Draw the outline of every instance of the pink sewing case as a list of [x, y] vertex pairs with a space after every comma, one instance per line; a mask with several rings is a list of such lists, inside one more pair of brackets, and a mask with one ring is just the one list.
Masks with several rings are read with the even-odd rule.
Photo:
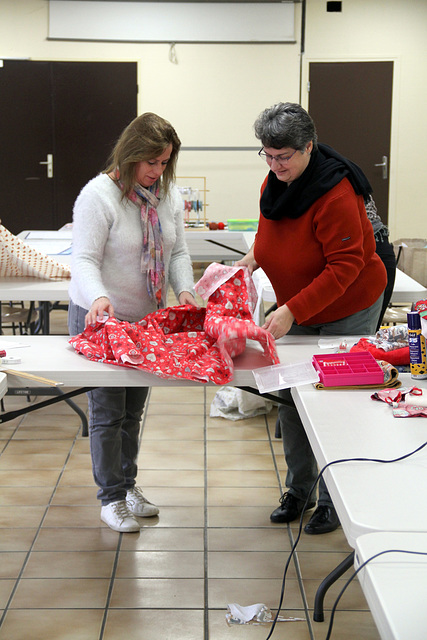
[[318, 372], [321, 381], [325, 387], [332, 386], [349, 386], [379, 384], [383, 384], [384, 380], [384, 373], [371, 353], [367, 352], [357, 352], [354, 353], [314, 355], [312, 361], [315, 368]]

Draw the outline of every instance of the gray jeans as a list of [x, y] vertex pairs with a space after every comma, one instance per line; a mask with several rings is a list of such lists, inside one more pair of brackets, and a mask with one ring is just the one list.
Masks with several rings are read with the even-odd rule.
[[[95, 482], [99, 487], [98, 496], [103, 505], [126, 498], [126, 490], [134, 486], [137, 473], [137, 460], [139, 440], [140, 423], [148, 391], [147, 387], [101, 387], [87, 393], [89, 412], [89, 426], [90, 448], [93, 474]], [[76, 335], [84, 331], [84, 317], [88, 311], [69, 301], [68, 327], [70, 335]]]
[[[291, 406], [279, 405], [278, 413], [285, 457], [287, 465], [286, 485], [291, 493], [300, 501], [304, 503], [318, 475], [317, 464], [301, 420], [292, 398], [290, 389], [279, 390], [279, 395], [292, 405]], [[371, 307], [337, 321], [321, 325], [302, 326], [294, 324], [287, 335], [313, 335], [326, 336], [371, 335], [375, 334], [378, 320], [381, 311], [383, 294]], [[332, 506], [332, 501], [322, 476], [319, 482], [319, 505]], [[314, 501], [317, 495], [314, 489], [311, 497]]]

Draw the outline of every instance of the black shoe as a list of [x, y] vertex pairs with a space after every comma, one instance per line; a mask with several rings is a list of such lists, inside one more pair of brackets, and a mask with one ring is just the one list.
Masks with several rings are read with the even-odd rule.
[[[296, 520], [300, 515], [304, 506], [304, 502], [298, 499], [291, 493], [288, 492], [283, 494], [280, 500], [280, 506], [275, 510], [274, 510], [270, 516], [270, 521], [278, 523], [287, 523]], [[307, 509], [311, 509], [315, 506], [315, 502], [308, 503]]]
[[319, 505], [315, 511], [307, 524], [304, 528], [305, 533], [314, 535], [331, 532], [337, 529], [340, 523], [334, 507], [323, 505]]

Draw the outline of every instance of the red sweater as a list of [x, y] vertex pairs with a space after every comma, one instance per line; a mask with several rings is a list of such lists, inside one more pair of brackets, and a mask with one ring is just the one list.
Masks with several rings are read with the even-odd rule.
[[[298, 219], [267, 220], [261, 214], [254, 249], [255, 260], [268, 276], [274, 289], [279, 307], [286, 303], [300, 325], [323, 324], [341, 319], [371, 306], [383, 292], [387, 279], [385, 267], [375, 251], [376, 247], [372, 225], [367, 216], [362, 195], [358, 197], [345, 177], [341, 182], [320, 198]], [[267, 184], [267, 177], [261, 188], [261, 194]]]

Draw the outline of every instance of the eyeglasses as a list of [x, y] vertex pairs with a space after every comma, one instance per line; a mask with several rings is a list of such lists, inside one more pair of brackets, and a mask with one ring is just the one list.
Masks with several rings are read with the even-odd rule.
[[296, 150], [291, 154], [290, 155], [282, 154], [273, 156], [264, 152], [264, 148], [262, 148], [258, 153], [258, 154], [261, 158], [266, 160], [266, 162], [270, 164], [275, 160], [277, 163], [282, 164], [287, 164], [295, 154], [298, 151]]

